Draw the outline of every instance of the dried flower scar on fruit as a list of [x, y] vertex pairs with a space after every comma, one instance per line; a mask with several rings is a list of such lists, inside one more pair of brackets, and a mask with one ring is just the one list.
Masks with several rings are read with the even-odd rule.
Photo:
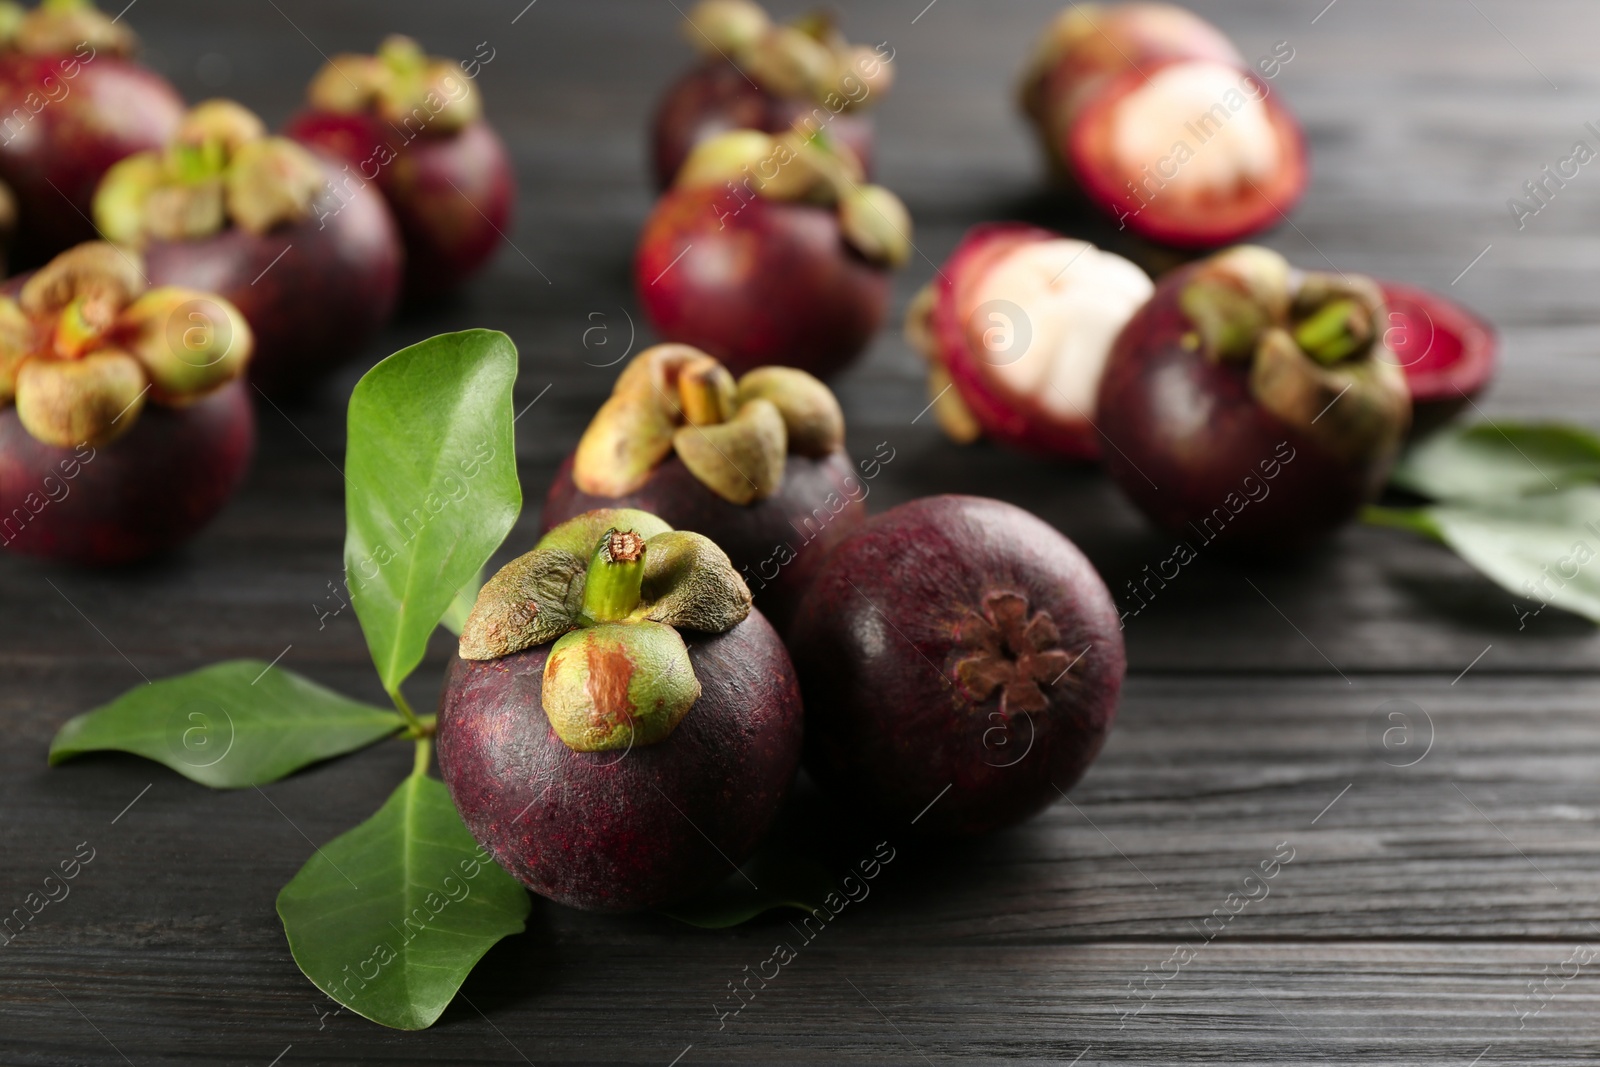
[[130, 156], [109, 169], [94, 196], [94, 219], [105, 238], [141, 251], [153, 283], [210, 287], [237, 304], [256, 332], [258, 352], [251, 371], [252, 380], [270, 394], [294, 393], [354, 356], [391, 315], [398, 297], [402, 252], [396, 227], [381, 197], [364, 182], [342, 173], [333, 158], [268, 132], [258, 116], [231, 100], [210, 100], [189, 111], [166, 146]]
[[872, 519], [831, 553], [804, 600], [789, 641], [807, 707], [806, 767], [819, 783], [838, 792], [858, 815], [877, 817], [900, 832], [972, 836], [1011, 825], [1055, 802], [1081, 777], [1103, 746], [1115, 715], [1126, 662], [1120, 623], [1108, 590], [1088, 560], [1072, 543], [1036, 516], [999, 500], [947, 495], [911, 501]]
[[850, 44], [836, 29], [831, 14], [820, 10], [786, 23], [774, 23], [761, 7], [746, 0], [703, 0], [688, 10], [683, 37], [702, 55], [702, 63], [676, 82], [660, 101], [652, 126], [652, 156], [658, 188], [667, 188], [698, 143], [733, 129], [750, 129], [778, 135], [800, 124], [808, 135], [821, 130], [852, 153], [869, 176], [872, 170], [873, 126], [865, 112], [887, 93], [893, 81], [893, 48], [886, 42], [873, 46]]
[[1410, 422], [1411, 407], [1404, 374], [1385, 342], [1384, 296], [1376, 283], [1360, 275], [1296, 271], [1275, 251], [1241, 245], [1174, 272], [1158, 282], [1155, 295], [1122, 330], [1104, 370], [1098, 404], [1099, 425], [1111, 445], [1103, 455], [1108, 471], [1133, 501], [1159, 526], [1198, 545], [1217, 541], [1234, 549], [1283, 553], [1302, 549], [1348, 520], [1381, 490]]
[[1100, 455], [1102, 442], [1094, 421], [1100, 374], [1118, 332], [1154, 289], [1146, 274], [1130, 261], [1081, 241], [1022, 224], [1000, 223], [973, 228], [936, 276], [911, 302], [905, 326], [906, 336], [929, 360], [928, 394], [939, 423], [953, 439], [964, 444], [983, 436], [1029, 451], [1074, 460], [1092, 460]]
[[1156, 241], [1180, 247], [1210, 248], [1228, 244], [1276, 224], [1296, 204], [1310, 177], [1303, 133], [1271, 82], [1295, 53], [1284, 41], [1252, 69], [1220, 31], [1185, 9], [1162, 3], [1074, 4], [1062, 13], [1041, 38], [1022, 80], [1021, 101], [1056, 172], [1074, 182], [1090, 200], [1128, 229]]
[[95, 235], [89, 220], [95, 187], [108, 168], [128, 155], [163, 145], [180, 122], [184, 107], [181, 97], [165, 79], [131, 60], [138, 44], [126, 21], [103, 13], [87, 0], [44, 0], [31, 10], [10, 2], [0, 2], [0, 115], [6, 119], [0, 142], [0, 179], [10, 184], [20, 208], [15, 263], [31, 267]]
[[70, 250], [0, 294], [0, 544], [13, 551], [92, 564], [120, 563], [150, 555], [191, 536], [220, 509], [242, 480], [254, 443], [253, 417], [241, 380], [253, 350], [252, 330], [237, 308], [220, 296], [174, 286], [148, 287], [138, 254], [96, 241]]
[[749, 855], [768, 828], [793, 779], [800, 757], [801, 705], [792, 667], [778, 635], [751, 605], [750, 593], [724, 553], [704, 536], [672, 529], [653, 515], [627, 508], [588, 512], [554, 528], [530, 552], [507, 565], [484, 586], [460, 636], [460, 657], [451, 665], [439, 714], [437, 741], [441, 773], [467, 826], [498, 863], [535, 891], [573, 907], [618, 912], [667, 904], [709, 888]]
[[783, 631], [815, 569], [830, 549], [865, 519], [865, 501], [883, 457], [856, 466], [844, 450], [844, 415], [829, 388], [806, 372], [786, 367], [759, 367], [737, 379], [716, 360], [691, 346], [671, 344], [649, 348], [631, 361], [549, 489], [542, 516], [544, 530], [597, 507], [627, 507], [649, 511], [677, 527], [707, 535], [727, 552], [774, 626]]
[[510, 231], [517, 190], [508, 150], [484, 117], [476, 77], [496, 53], [487, 43], [466, 63], [427, 56], [412, 39], [394, 35], [383, 42], [376, 55], [339, 54], [320, 70], [308, 88], [306, 109], [292, 119], [286, 129], [287, 136], [330, 153], [380, 189], [394, 213], [404, 239], [406, 258], [405, 295], [409, 300], [445, 294], [487, 265]]
[[635, 259], [635, 283], [649, 319], [663, 337], [706, 350], [738, 373], [767, 363], [794, 366], [826, 378], [858, 358], [886, 315], [890, 269], [902, 265], [911, 254], [911, 220], [903, 204], [885, 188], [865, 183], [857, 158], [826, 135], [794, 131], [774, 136], [754, 130], [735, 130], [699, 144], [679, 172], [674, 187], [659, 200], [642, 233]]

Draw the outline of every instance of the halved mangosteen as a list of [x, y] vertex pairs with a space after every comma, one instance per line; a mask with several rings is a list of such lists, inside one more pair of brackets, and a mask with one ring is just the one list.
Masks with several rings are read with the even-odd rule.
[[1151, 280], [1132, 262], [1084, 242], [1028, 225], [999, 222], [970, 230], [933, 282], [914, 300], [907, 317], [907, 334], [930, 360], [929, 393], [941, 425], [959, 443], [985, 436], [1025, 450], [1073, 460], [1094, 460], [1100, 455], [1100, 436], [1093, 422], [1101, 372], [1117, 334], [1153, 291]]
[[1494, 375], [1498, 361], [1498, 336], [1493, 326], [1472, 312], [1441, 295], [1401, 283], [1379, 282], [1385, 301], [1384, 342], [1394, 361], [1403, 369], [1413, 405], [1412, 438], [1425, 436], [1457, 415], [1488, 386]]

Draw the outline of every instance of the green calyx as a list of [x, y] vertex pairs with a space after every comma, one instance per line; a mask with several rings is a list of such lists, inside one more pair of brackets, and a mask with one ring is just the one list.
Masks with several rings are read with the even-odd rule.
[[702, 0], [687, 12], [684, 37], [709, 60], [725, 59], [769, 93], [779, 97], [809, 99], [835, 113], [868, 107], [893, 84], [892, 53], [886, 57], [877, 49], [851, 44], [837, 31], [832, 16], [825, 12], [812, 12], [786, 24], [774, 23], [765, 10], [751, 0]]
[[0, 2], [0, 47], [35, 56], [64, 55], [87, 60], [98, 54], [129, 56], [137, 49], [137, 38], [127, 26], [102, 12], [88, 0], [44, 0], [35, 9], [25, 10], [18, 3]]
[[773, 201], [811, 203], [835, 209], [845, 241], [868, 261], [891, 267], [903, 266], [912, 253], [912, 222], [903, 202], [885, 187], [864, 183], [862, 166], [850, 150], [820, 130], [808, 133], [803, 120], [787, 133], [772, 135], [749, 129], [731, 130], [696, 144], [675, 178], [674, 188], [726, 188], [736, 203], [755, 195]]
[[782, 367], [758, 367], [736, 380], [716, 359], [686, 344], [657, 345], [639, 354], [620, 375], [609, 398], [587, 428], [576, 450], [572, 474], [577, 487], [592, 495], [617, 498], [639, 489], [666, 458], [675, 454], [695, 478], [725, 501], [743, 506], [769, 497], [781, 487], [788, 454], [821, 458], [843, 446], [843, 413], [829, 388], [804, 371]]
[[1383, 303], [1381, 289], [1366, 277], [1294, 271], [1280, 255], [1255, 246], [1241, 246], [1223, 251], [1198, 265], [1178, 295], [1179, 306], [1194, 330], [1184, 340], [1211, 360], [1243, 365], [1251, 393], [1257, 403], [1334, 454], [1355, 463], [1396, 450], [1410, 422], [1409, 392], [1397, 361], [1389, 353], [1377, 328]]
[[146, 402], [181, 408], [197, 401], [241, 377], [254, 348], [253, 334], [239, 310], [220, 296], [172, 286], [147, 288], [138, 254], [100, 241], [70, 248], [30, 276], [15, 297], [0, 296], [0, 405], [14, 404], [23, 427], [38, 441], [56, 447], [109, 444], [134, 426]]
[[285, 138], [268, 136], [264, 125], [252, 112], [229, 100], [214, 100], [201, 103], [187, 114], [174, 139], [164, 150], [137, 153], [111, 166], [97, 188], [93, 206], [95, 224], [106, 239], [137, 247], [150, 240], [188, 240], [211, 236], [232, 223], [258, 235], [309, 218], [326, 181], [322, 168], [306, 149]]
[[460, 634], [459, 655], [467, 660], [491, 660], [554, 641], [542, 675], [543, 712], [561, 740], [577, 752], [595, 752], [653, 744], [666, 738], [688, 712], [701, 693], [680, 629], [721, 634], [745, 619], [751, 608], [751, 594], [724, 552], [703, 535], [673, 530], [651, 514], [631, 509], [604, 509], [583, 514], [551, 530], [530, 552], [506, 565], [483, 588]]
[[458, 61], [428, 56], [415, 40], [396, 34], [384, 40], [375, 56], [347, 53], [334, 56], [316, 75], [308, 88], [308, 102], [318, 110], [347, 114], [372, 113], [405, 132], [407, 136], [452, 135], [481, 117], [482, 103], [472, 80]]

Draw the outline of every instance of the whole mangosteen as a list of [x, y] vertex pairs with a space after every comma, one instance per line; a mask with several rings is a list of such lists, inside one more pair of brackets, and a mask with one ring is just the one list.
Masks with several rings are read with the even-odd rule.
[[904, 264], [911, 251], [911, 222], [903, 204], [886, 189], [862, 183], [860, 167], [847, 150], [792, 133], [777, 137], [740, 129], [700, 143], [680, 171], [673, 189], [659, 200], [644, 228], [635, 259], [635, 284], [648, 317], [663, 338], [696, 346], [719, 358], [737, 374], [767, 364], [783, 364], [827, 378], [857, 358], [883, 321], [888, 305], [890, 268]]
[[667, 189], [697, 144], [734, 129], [751, 129], [778, 135], [798, 126], [808, 135], [820, 132], [848, 149], [871, 174], [874, 141], [872, 121], [863, 112], [888, 91], [892, 82], [892, 49], [852, 46], [837, 32], [828, 13], [816, 12], [788, 24], [774, 24], [762, 8], [748, 0], [705, 0], [691, 8], [684, 25], [685, 37], [702, 55], [702, 62], [673, 85], [659, 103], [652, 126], [652, 156], [657, 188]]
[[46, 0], [28, 12], [15, 3], [0, 3], [0, 178], [10, 184], [20, 207], [15, 263], [30, 267], [96, 235], [89, 221], [95, 188], [104, 172], [125, 156], [166, 144], [185, 111], [182, 99], [165, 79], [130, 60], [138, 43], [126, 24], [100, 13], [89, 0]]
[[826, 385], [801, 370], [784, 367], [757, 368], [736, 380], [717, 360], [687, 345], [658, 345], [639, 354], [624, 371], [572, 455], [563, 463], [547, 495], [541, 519], [545, 531], [597, 507], [629, 507], [656, 514], [675, 527], [706, 535], [724, 549], [751, 588], [764, 614], [782, 633], [824, 555], [865, 519], [866, 482], [844, 450], [844, 416]]
[[486, 583], [461, 633], [459, 656], [450, 666], [438, 718], [437, 741], [441, 774], [467, 827], [497, 862], [531, 889], [563, 904], [593, 910], [622, 911], [666, 905], [708, 889], [749, 856], [769, 827], [793, 780], [800, 758], [802, 719], [798, 687], [783, 643], [752, 605], [749, 592], [721, 550], [701, 535], [677, 530], [641, 511], [614, 509], [587, 513], [557, 527]]
[[906, 336], [929, 360], [928, 393], [936, 417], [949, 436], [963, 444], [983, 436], [1037, 454], [1071, 460], [1096, 460], [1103, 445], [1094, 418], [1101, 371], [1119, 330], [1154, 290], [1147, 275], [1130, 261], [1081, 241], [1024, 224], [996, 223], [971, 229], [934, 279], [913, 299], [906, 318]]
[[220, 296], [169, 286], [147, 288], [135, 254], [101, 242], [70, 249], [0, 296], [0, 546], [14, 552], [95, 566], [126, 563], [169, 548], [198, 532], [234, 493], [246, 472], [255, 441], [252, 409], [241, 378], [252, 350], [251, 330], [240, 312]]
[[1032, 514], [998, 500], [948, 495], [914, 500], [874, 518], [830, 553], [803, 602], [789, 641], [807, 709], [806, 767], [823, 787], [837, 791], [856, 812], [866, 812], [915, 832], [933, 835], [977, 835], [1019, 822], [1054, 802], [1079, 779], [1100, 751], [1115, 714], [1126, 661], [1119, 620], [1110, 594], [1092, 565], [1070, 541]]
[[395, 36], [384, 41], [376, 56], [337, 55], [319, 72], [308, 89], [308, 108], [289, 121], [287, 136], [325, 151], [347, 163], [346, 175], [375, 183], [391, 207], [404, 240], [406, 259], [405, 294], [408, 299], [438, 297], [481, 270], [498, 250], [510, 228], [516, 197], [516, 181], [504, 142], [482, 116], [482, 102], [473, 80], [479, 66], [426, 56], [410, 38]]
[[1113, 446], [1103, 456], [1110, 475], [1136, 504], [1162, 529], [1242, 551], [1284, 554], [1302, 549], [1344, 523], [1380, 492], [1409, 426], [1411, 407], [1404, 373], [1385, 344], [1384, 295], [1376, 283], [1359, 275], [1296, 271], [1275, 251], [1241, 245], [1174, 272], [1160, 280], [1153, 295], [1118, 336], [1103, 374], [1098, 401], [1099, 426]]
[[1294, 116], [1268, 83], [1294, 51], [1263, 58], [1259, 76], [1220, 31], [1186, 9], [1163, 3], [1073, 4], [1045, 33], [1024, 76], [1020, 98], [1055, 169], [1121, 225], [1155, 241], [1178, 247], [1215, 249], [1276, 224], [1297, 203], [1310, 177], [1304, 137]]
[[403, 254], [396, 226], [381, 195], [367, 185], [344, 182], [337, 161], [284, 138], [270, 136], [256, 115], [232, 101], [213, 99], [188, 112], [169, 145], [123, 159], [107, 173], [94, 198], [94, 218], [105, 238], [142, 251], [151, 282], [194, 287], [222, 294], [242, 310], [257, 335], [257, 356], [250, 369], [253, 382], [270, 396], [294, 395], [354, 356], [391, 317], [399, 295]]

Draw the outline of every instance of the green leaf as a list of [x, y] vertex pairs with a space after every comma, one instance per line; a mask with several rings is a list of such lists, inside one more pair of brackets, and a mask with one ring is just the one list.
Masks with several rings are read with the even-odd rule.
[[774, 909], [792, 908], [809, 914], [822, 906], [829, 893], [838, 891], [838, 882], [827, 864], [795, 836], [780, 831], [772, 836], [742, 868], [701, 896], [662, 911], [665, 915], [690, 925], [707, 929], [721, 929], [740, 925]]
[[443, 784], [418, 771], [401, 784], [375, 816], [321, 848], [278, 895], [277, 906], [294, 959], [306, 976], [328, 996], [374, 1022], [402, 1030], [426, 1029], [439, 1018], [479, 959], [500, 939], [522, 931], [531, 906], [528, 892], [481, 850], [460, 819]]
[[1442, 542], [1443, 538], [1438, 526], [1431, 516], [1432, 509], [1427, 507], [1409, 508], [1397, 508], [1369, 506], [1362, 512], [1362, 520], [1372, 525], [1403, 529]]
[[356, 750], [396, 732], [404, 723], [395, 712], [354, 701], [291, 672], [256, 660], [235, 660], [136, 688], [106, 705], [69, 720], [56, 735], [48, 755], [51, 766], [88, 751], [126, 751], [160, 762], [197, 782], [215, 788], [238, 788], [273, 782], [313, 763]]
[[474, 330], [438, 336], [391, 355], [361, 378], [350, 400], [348, 422], [345, 566], [355, 608], [383, 684], [392, 695], [421, 660], [429, 638], [461, 588], [477, 573], [509, 532], [521, 507], [514, 448], [512, 392], [518, 357], [510, 339], [498, 332]]
[[1395, 470], [1391, 479], [1396, 485], [1442, 502], [1493, 501], [1535, 494], [1542, 494], [1600, 482], [1600, 438], [1585, 429], [1558, 424], [1484, 424], [1444, 429], [1412, 447]]
[[1585, 487], [1492, 503], [1465, 503], [1414, 509], [1369, 509], [1368, 520], [1411, 529], [1443, 540], [1464, 559], [1518, 598], [1552, 604], [1600, 623], [1600, 488]]
[[473, 608], [484, 581], [484, 570], [480, 569], [469, 581], [458, 589], [440, 621], [441, 625], [458, 638]]

